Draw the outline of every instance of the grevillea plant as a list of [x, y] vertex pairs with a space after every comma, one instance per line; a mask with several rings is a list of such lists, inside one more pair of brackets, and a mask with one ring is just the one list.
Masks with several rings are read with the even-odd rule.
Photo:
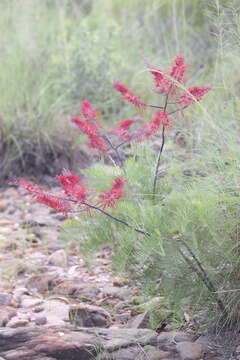
[[137, 116], [129, 119], [125, 119], [119, 123], [117, 127], [107, 131], [102, 125], [100, 119], [100, 112], [93, 108], [91, 102], [86, 100], [81, 102], [80, 113], [76, 116], [69, 119], [81, 132], [87, 136], [89, 147], [94, 151], [105, 157], [111, 157], [114, 151], [117, 164], [124, 171], [125, 175], [114, 180], [110, 188], [99, 194], [89, 190], [83, 180], [76, 175], [65, 170], [62, 174], [56, 177], [63, 191], [59, 193], [53, 193], [43, 187], [37, 185], [23, 179], [16, 180], [13, 184], [23, 187], [32, 195], [35, 200], [52, 208], [59, 212], [64, 213], [67, 217], [76, 212], [89, 211], [96, 211], [134, 230], [139, 233], [149, 236], [148, 232], [135, 228], [124, 220], [118, 218], [108, 212], [108, 208], [114, 208], [124, 195], [124, 188], [127, 181], [126, 172], [124, 166], [124, 159], [122, 153], [124, 146], [132, 142], [136, 142], [151, 141], [152, 138], [160, 136], [161, 144], [154, 169], [153, 182], [153, 197], [156, 193], [156, 187], [161, 158], [165, 142], [165, 131], [173, 127], [172, 115], [178, 112], [182, 112], [191, 105], [200, 100], [211, 88], [207, 86], [197, 86], [186, 89], [185, 84], [186, 64], [183, 56], [177, 56], [173, 64], [168, 72], [163, 71], [157, 67], [147, 64], [148, 71], [153, 78], [154, 84], [153, 92], [164, 97], [163, 104], [157, 105], [147, 104], [126, 85], [116, 81], [113, 86], [122, 96], [123, 100], [129, 102], [138, 108], [149, 108], [156, 109], [152, 115], [151, 119], [145, 123], [141, 123], [141, 118]]

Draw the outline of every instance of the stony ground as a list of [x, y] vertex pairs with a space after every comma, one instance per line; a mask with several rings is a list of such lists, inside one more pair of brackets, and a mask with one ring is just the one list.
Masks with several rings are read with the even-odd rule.
[[[130, 285], [127, 278], [113, 276], [111, 269], [111, 249], [107, 248], [97, 255], [90, 268], [81, 255], [81, 249], [70, 239], [66, 248], [59, 242], [58, 237], [62, 220], [61, 216], [52, 213], [46, 208], [32, 202], [28, 196], [13, 188], [0, 192], [0, 356], [0, 360], [48, 360], [61, 359], [65, 360], [94, 359], [131, 360], [135, 359], [148, 360], [198, 360], [202, 359], [213, 360], [225, 358], [221, 346], [209, 342], [206, 337], [197, 335], [190, 331], [172, 331], [170, 324], [158, 332], [149, 329], [147, 311], [142, 313], [137, 311], [131, 305], [139, 290]], [[231, 359], [240, 359], [240, 345], [234, 352]]]

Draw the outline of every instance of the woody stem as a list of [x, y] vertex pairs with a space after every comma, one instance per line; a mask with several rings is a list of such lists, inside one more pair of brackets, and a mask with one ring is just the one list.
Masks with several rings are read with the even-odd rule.
[[119, 165], [124, 171], [124, 173], [126, 173], [126, 169], [125, 171], [123, 160], [118, 150], [118, 147], [115, 147], [112, 143], [108, 136], [106, 135], [102, 135], [103, 138], [107, 141], [110, 146], [113, 151], [114, 149], [115, 154], [116, 154], [119, 164]]
[[150, 233], [149, 233], [145, 231], [134, 227], [128, 223], [124, 220], [118, 218], [114, 216], [102, 209], [95, 205], [90, 204], [85, 202], [86, 201], [81, 201], [81, 205], [82, 204], [88, 207], [96, 210], [108, 217], [114, 220], [115, 221], [120, 223], [137, 232], [142, 234], [146, 236], [150, 236]]
[[[161, 146], [159, 151], [155, 168], [153, 186], [153, 198], [155, 198], [157, 181], [158, 179], [158, 174], [161, 161], [161, 158], [165, 143], [165, 128], [164, 124], [162, 128], [161, 141]], [[171, 86], [166, 96], [165, 103], [163, 108], [163, 112], [165, 113], [167, 108], [168, 103], [168, 99], [171, 88]]]

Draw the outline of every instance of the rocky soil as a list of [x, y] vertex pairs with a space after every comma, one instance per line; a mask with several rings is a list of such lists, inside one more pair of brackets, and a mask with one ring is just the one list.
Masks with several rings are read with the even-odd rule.
[[[230, 359], [223, 356], [224, 350], [220, 345], [210, 343], [206, 337], [198, 335], [190, 331], [175, 331], [168, 325], [156, 332], [149, 328], [147, 312], [137, 312], [131, 305], [133, 299], [140, 290], [132, 287], [127, 278], [113, 275], [111, 269], [111, 249], [107, 248], [96, 256], [90, 268], [81, 255], [81, 248], [69, 238], [67, 246], [63, 247], [58, 237], [62, 220], [61, 216], [52, 213], [47, 208], [31, 202], [28, 196], [13, 188], [0, 192], [0, 356], [0, 360], [49, 360], [60, 359], [65, 360], [94, 359], [131, 360], [135, 359], [148, 360], [207, 360]], [[232, 359], [240, 359], [240, 347], [234, 349]]]

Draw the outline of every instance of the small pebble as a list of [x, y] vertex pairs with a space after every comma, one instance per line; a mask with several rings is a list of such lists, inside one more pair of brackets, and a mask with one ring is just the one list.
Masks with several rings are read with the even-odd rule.
[[44, 316], [39, 316], [35, 318], [34, 321], [36, 325], [45, 325], [47, 322], [47, 318]]

